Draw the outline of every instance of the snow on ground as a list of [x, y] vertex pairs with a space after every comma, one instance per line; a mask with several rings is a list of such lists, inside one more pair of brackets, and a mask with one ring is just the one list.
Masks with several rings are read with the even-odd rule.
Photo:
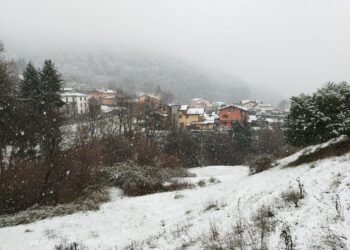
[[[0, 229], [0, 250], [25, 249], [52, 249], [64, 239], [79, 242], [90, 249], [119, 249], [133, 241], [144, 241], [144, 248], [167, 249], [178, 249], [192, 239], [189, 249], [201, 249], [200, 241], [193, 240], [208, 232], [210, 223], [215, 223], [222, 230], [229, 228], [237, 217], [238, 205], [241, 216], [249, 218], [253, 212], [261, 206], [269, 204], [278, 207], [276, 216], [278, 220], [288, 222], [296, 244], [296, 249], [329, 249], [321, 242], [329, 228], [336, 234], [348, 238], [343, 238], [350, 249], [350, 154], [341, 157], [326, 159], [313, 164], [307, 164], [292, 168], [283, 168], [279, 166], [267, 171], [248, 177], [248, 168], [243, 166], [216, 166], [191, 169], [198, 177], [187, 179], [196, 183], [203, 179], [207, 180], [207, 186], [189, 190], [161, 193], [138, 197], [123, 197], [117, 189], [111, 190], [112, 201], [102, 205], [99, 211], [88, 212], [42, 220], [35, 223], [5, 228]], [[281, 192], [287, 190], [289, 186], [297, 187], [297, 177], [304, 184], [307, 195], [301, 202], [298, 209], [293, 205], [283, 205], [278, 202]], [[269, 242], [270, 249], [278, 249], [279, 231], [275, 231]], [[341, 218], [336, 218], [335, 199], [339, 195], [342, 213]], [[213, 209], [206, 211], [208, 204], [218, 204], [218, 209]], [[221, 181], [215, 184], [208, 183], [212, 176]]]

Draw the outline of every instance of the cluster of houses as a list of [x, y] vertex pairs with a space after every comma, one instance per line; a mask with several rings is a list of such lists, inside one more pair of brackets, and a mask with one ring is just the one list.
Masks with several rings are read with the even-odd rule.
[[[175, 127], [180, 129], [201, 130], [224, 130], [231, 129], [233, 123], [237, 121], [241, 122], [246, 121], [252, 125], [257, 127], [265, 123], [283, 123], [286, 115], [287, 111], [278, 109], [272, 105], [254, 100], [244, 100], [237, 103], [229, 104], [222, 102], [214, 102], [201, 98], [196, 98], [192, 100], [190, 104], [183, 105], [179, 104], [163, 104], [161, 95], [142, 94], [135, 98], [128, 99], [129, 102], [133, 102], [148, 111], [147, 116], [152, 117], [157, 120], [159, 128]], [[62, 94], [62, 100], [66, 103], [64, 110], [69, 118], [70, 117], [85, 114], [89, 111], [89, 99], [94, 98], [100, 103], [102, 112], [110, 112], [116, 109], [123, 95], [115, 91], [106, 89], [92, 90], [87, 94], [79, 93], [70, 88], [65, 88]]]

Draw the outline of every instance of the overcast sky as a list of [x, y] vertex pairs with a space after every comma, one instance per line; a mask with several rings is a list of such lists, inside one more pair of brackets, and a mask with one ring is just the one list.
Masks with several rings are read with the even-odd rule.
[[350, 0], [344, 0], [29, 0], [0, 0], [0, 37], [9, 51], [19, 47], [30, 50], [47, 47], [53, 49], [60, 47], [81, 45], [97, 47], [109, 44], [121, 45], [144, 50], [163, 52], [196, 63], [231, 73], [249, 82], [257, 85], [273, 87], [287, 95], [311, 91], [330, 80], [339, 81], [343, 80], [350, 81]]

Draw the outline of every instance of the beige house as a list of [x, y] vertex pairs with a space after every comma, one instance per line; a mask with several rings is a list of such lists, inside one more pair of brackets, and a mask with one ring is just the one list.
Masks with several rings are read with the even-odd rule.
[[190, 126], [194, 123], [203, 121], [204, 115], [204, 108], [188, 108], [188, 105], [181, 105], [178, 112], [179, 116], [179, 128], [186, 128]]
[[142, 105], [148, 105], [157, 106], [161, 105], [162, 101], [162, 99], [160, 95], [153, 95], [143, 94], [138, 97], [138, 103]]

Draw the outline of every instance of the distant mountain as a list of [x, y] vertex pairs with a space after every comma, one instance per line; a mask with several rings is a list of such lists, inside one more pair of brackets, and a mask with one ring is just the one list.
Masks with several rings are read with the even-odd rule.
[[213, 101], [218, 101], [231, 102], [243, 99], [251, 98], [271, 101], [280, 98], [271, 91], [266, 91], [264, 96], [262, 89], [258, 90], [239, 78], [225, 73], [221, 73], [199, 67], [184, 61], [157, 54], [158, 55], [133, 50], [121, 49], [115, 51], [92, 49], [77, 49], [73, 50], [62, 50], [46, 53], [22, 53], [15, 56], [19, 62], [19, 66], [23, 68], [23, 62], [30, 60], [39, 67], [46, 58], [52, 59], [67, 82], [77, 82], [76, 86], [82, 89], [101, 87], [115, 88], [119, 87], [131, 93], [146, 92], [153, 92], [158, 85], [163, 90], [170, 91], [175, 94], [177, 102], [189, 102], [192, 98], [199, 97], [206, 98]]

